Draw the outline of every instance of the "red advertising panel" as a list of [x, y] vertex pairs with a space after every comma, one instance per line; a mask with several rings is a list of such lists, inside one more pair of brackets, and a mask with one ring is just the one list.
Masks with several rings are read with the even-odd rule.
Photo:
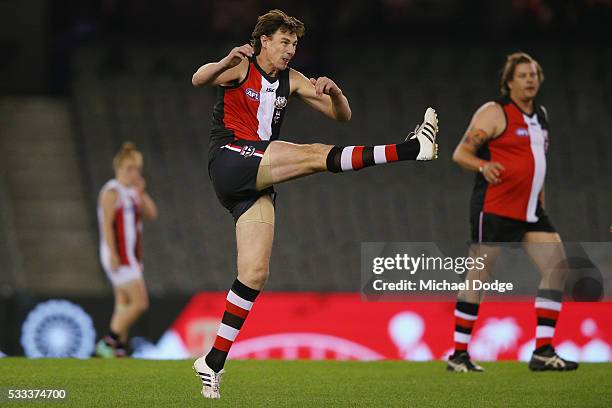
[[[419, 361], [444, 358], [451, 352], [454, 320], [452, 302], [421, 302], [403, 303], [363, 302], [359, 294], [345, 293], [278, 293], [268, 292], [259, 297], [230, 353], [230, 358], [319, 359], [354, 359], [359, 360], [402, 359]], [[527, 360], [533, 349], [536, 318], [532, 302], [485, 303], [481, 307], [469, 351], [476, 360]], [[612, 361], [612, 303], [564, 303], [558, 324], [555, 344], [560, 356], [581, 361]], [[226, 293], [201, 293], [195, 295], [157, 346], [158, 352], [171, 356], [193, 356], [201, 354], [211, 346], [224, 308]]]

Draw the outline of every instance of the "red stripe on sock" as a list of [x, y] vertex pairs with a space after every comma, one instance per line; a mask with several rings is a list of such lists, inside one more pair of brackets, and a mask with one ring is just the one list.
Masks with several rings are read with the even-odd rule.
[[467, 351], [468, 345], [469, 344], [465, 343], [455, 342], [455, 351]]
[[536, 313], [537, 317], [538, 317], [557, 320], [559, 315], [559, 311], [551, 310], [550, 309], [536, 308]]
[[540, 347], [548, 345], [552, 345], [552, 338], [550, 337], [544, 337], [542, 338], [536, 338], [536, 348], [540, 348]]
[[455, 320], [456, 325], [458, 325], [464, 328], [471, 329], [473, 328], [475, 321], [473, 320], [468, 320], [458, 317], [456, 317]]
[[385, 145], [385, 155], [387, 162], [391, 162], [398, 161], [398, 157], [396, 145], [392, 144], [393, 145]]
[[215, 341], [214, 346], [217, 349], [225, 352], [229, 352], [230, 349], [233, 342], [224, 338], [220, 336], [217, 336]]
[[352, 151], [352, 159], [351, 157], [353, 170], [357, 170], [363, 168], [363, 152], [364, 146], [355, 146]]
[[232, 303], [228, 300], [226, 300], [226, 310], [230, 313], [244, 319], [246, 318], [249, 312], [249, 311], [242, 308]]

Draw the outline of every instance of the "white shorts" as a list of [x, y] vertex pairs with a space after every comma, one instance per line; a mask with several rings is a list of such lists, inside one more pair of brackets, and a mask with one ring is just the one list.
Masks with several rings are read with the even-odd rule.
[[143, 275], [142, 273], [142, 269], [140, 265], [122, 265], [114, 271], [110, 269], [110, 260], [102, 259], [102, 264], [103, 268], [113, 287], [121, 286], [136, 280], [142, 279]]

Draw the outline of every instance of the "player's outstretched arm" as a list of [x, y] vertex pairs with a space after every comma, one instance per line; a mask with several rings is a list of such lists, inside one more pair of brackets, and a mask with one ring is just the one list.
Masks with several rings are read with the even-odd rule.
[[233, 48], [227, 56], [217, 62], [209, 63], [202, 66], [196, 71], [192, 77], [192, 84], [197, 87], [205, 86], [210, 84], [215, 85], [229, 85], [233, 82], [241, 80], [246, 73], [248, 65], [248, 58], [252, 57], [253, 53], [253, 48], [248, 43], [242, 46]]
[[503, 164], [496, 162], [488, 162], [478, 157], [477, 152], [480, 147], [488, 141], [496, 137], [502, 132], [505, 127], [505, 117], [502, 108], [496, 103], [492, 102], [488, 102], [478, 109], [474, 115], [468, 128], [464, 136], [457, 146], [452, 157], [454, 162], [458, 163], [462, 167], [468, 170], [475, 171], [480, 171], [488, 182], [494, 184], [501, 182], [501, 173], [504, 169]]
[[331, 118], [338, 121], [349, 121], [352, 114], [348, 100], [334, 81], [326, 77], [320, 77], [317, 79], [311, 78], [310, 80], [298, 71], [291, 69], [290, 73], [291, 93], [295, 93], [309, 106]]

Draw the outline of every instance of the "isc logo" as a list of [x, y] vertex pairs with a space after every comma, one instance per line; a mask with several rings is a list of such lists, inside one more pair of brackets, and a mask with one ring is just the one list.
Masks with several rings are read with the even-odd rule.
[[529, 136], [529, 132], [528, 129], [524, 128], [517, 128], [516, 131], [516, 135], [520, 137], [527, 137]]
[[259, 101], [259, 93], [251, 88], [247, 88], [245, 91], [246, 96], [250, 99], [254, 101]]

